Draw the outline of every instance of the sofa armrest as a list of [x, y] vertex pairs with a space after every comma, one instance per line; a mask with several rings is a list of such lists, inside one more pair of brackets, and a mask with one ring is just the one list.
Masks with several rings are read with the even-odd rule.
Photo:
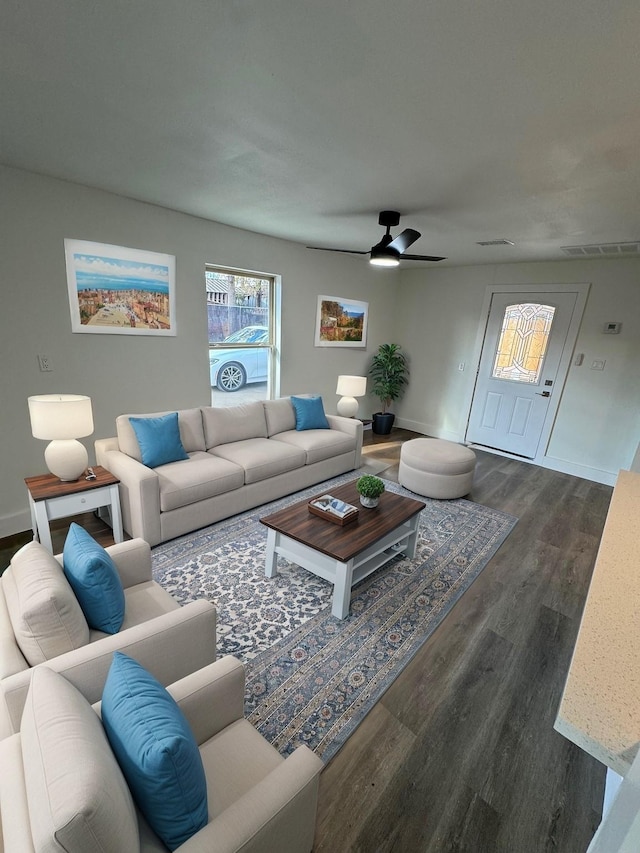
[[360, 467], [361, 453], [363, 441], [363, 425], [361, 421], [356, 418], [347, 418], [337, 415], [327, 414], [326, 416], [331, 429], [339, 430], [353, 436], [356, 440], [356, 458], [355, 467]]
[[157, 472], [112, 446], [113, 439], [100, 439], [95, 442], [96, 457], [99, 453], [100, 464], [120, 480], [119, 488], [121, 508], [124, 528], [132, 537], [145, 539], [151, 546], [158, 544], [162, 541], [160, 521], [160, 501], [159, 482]]
[[[121, 651], [137, 660], [165, 686], [213, 662], [216, 655], [216, 609], [210, 601], [198, 600], [115, 634], [101, 639], [40, 664], [60, 673], [79, 689], [91, 704], [100, 699], [114, 652]], [[21, 716], [33, 669], [11, 675], [0, 683], [0, 691], [8, 712], [9, 723], [13, 732], [19, 730]]]
[[284, 853], [303, 850], [311, 851], [314, 837], [319, 777], [323, 762], [305, 746], [300, 746], [260, 782], [176, 850], [180, 853], [229, 853], [240, 850], [244, 853], [261, 853], [267, 849]]
[[177, 702], [188, 721], [197, 743], [201, 745], [233, 722], [244, 717], [245, 670], [241, 662], [232, 656], [228, 655], [204, 668], [189, 675], [168, 687], [169, 692]]

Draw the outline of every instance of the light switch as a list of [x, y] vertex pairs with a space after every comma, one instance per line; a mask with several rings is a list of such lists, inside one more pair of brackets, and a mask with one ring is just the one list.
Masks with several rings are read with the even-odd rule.
[[604, 370], [605, 364], [605, 360], [594, 360], [591, 365], [591, 369], [596, 370]]

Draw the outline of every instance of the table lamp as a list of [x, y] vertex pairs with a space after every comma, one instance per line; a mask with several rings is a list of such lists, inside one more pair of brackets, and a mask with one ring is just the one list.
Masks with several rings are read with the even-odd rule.
[[366, 377], [351, 375], [339, 375], [336, 392], [342, 398], [338, 401], [337, 408], [338, 414], [345, 417], [354, 417], [358, 410], [358, 401], [354, 398], [366, 395], [366, 385], [367, 381]]
[[92, 434], [94, 429], [91, 400], [88, 396], [65, 394], [49, 394], [28, 397], [28, 402], [32, 433], [35, 438], [50, 440], [44, 455], [48, 470], [63, 481], [74, 481], [87, 469], [88, 455], [86, 448], [75, 439]]

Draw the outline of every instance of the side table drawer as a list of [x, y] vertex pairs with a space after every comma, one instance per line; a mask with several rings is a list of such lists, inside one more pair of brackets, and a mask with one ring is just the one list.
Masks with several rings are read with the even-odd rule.
[[69, 516], [91, 511], [111, 503], [110, 487], [106, 487], [76, 494], [49, 499], [46, 501], [47, 511], [47, 516], [50, 520]]

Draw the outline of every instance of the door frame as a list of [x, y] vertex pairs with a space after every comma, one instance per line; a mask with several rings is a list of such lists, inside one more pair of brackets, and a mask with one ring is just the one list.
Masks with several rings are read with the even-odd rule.
[[590, 283], [581, 282], [568, 284], [550, 283], [487, 285], [485, 292], [480, 321], [476, 337], [473, 360], [475, 374], [468, 401], [464, 432], [466, 441], [473, 401], [476, 389], [481, 357], [487, 329], [493, 296], [497, 294], [513, 293], [515, 295], [526, 293], [532, 293], [542, 297], [546, 294], [573, 292], [577, 294], [576, 301], [561, 356], [553, 395], [545, 417], [535, 458], [529, 459], [507, 452], [478, 445], [479, 448], [497, 454], [548, 467], [553, 467], [544, 463], [553, 427], [562, 398], [564, 389], [590, 288]]

